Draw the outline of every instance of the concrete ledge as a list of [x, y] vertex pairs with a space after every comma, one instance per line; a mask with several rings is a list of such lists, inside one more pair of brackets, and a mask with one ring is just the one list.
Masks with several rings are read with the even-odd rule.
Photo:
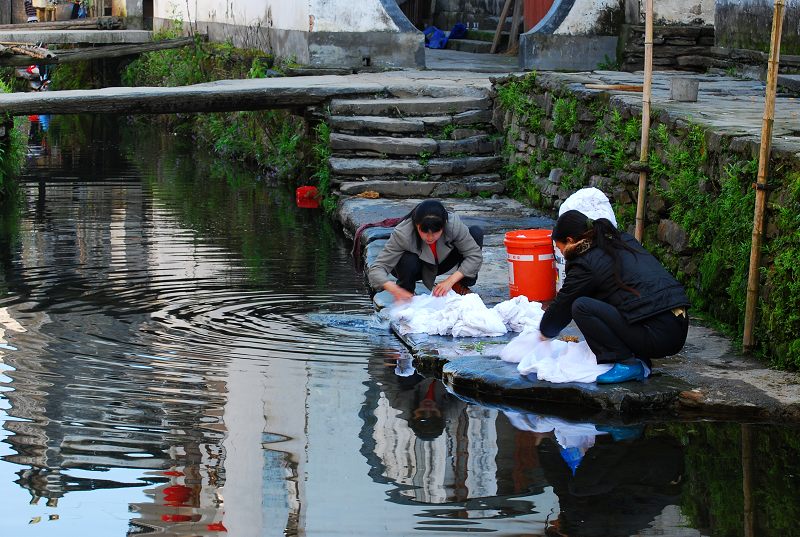
[[521, 34], [520, 43], [520, 66], [525, 69], [548, 70], [594, 70], [608, 58], [615, 59], [618, 37], [602, 36], [591, 36], [531, 33]]

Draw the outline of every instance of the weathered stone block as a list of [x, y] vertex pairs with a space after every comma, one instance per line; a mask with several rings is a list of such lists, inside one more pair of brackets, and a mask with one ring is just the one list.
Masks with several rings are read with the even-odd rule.
[[671, 220], [667, 219], [662, 219], [659, 223], [657, 234], [659, 239], [663, 242], [669, 244], [676, 253], [680, 253], [686, 251], [688, 247], [688, 237], [686, 233], [678, 224]]
[[611, 178], [598, 175], [594, 175], [590, 177], [589, 186], [597, 188], [605, 192], [612, 184], [612, 180]]
[[573, 133], [570, 137], [569, 141], [567, 145], [567, 151], [573, 153], [577, 152], [580, 146], [581, 136], [577, 133]]
[[579, 152], [583, 155], [593, 155], [595, 150], [595, 141], [592, 137], [588, 139], [584, 140], [583, 144], [579, 148]]
[[565, 137], [559, 134], [558, 134], [554, 137], [553, 142], [553, 147], [560, 150], [564, 150], [566, 147], [566, 141]]
[[563, 170], [560, 168], [551, 169], [548, 179], [549, 182], [555, 184], [560, 184], [563, 174]]
[[624, 204], [628, 204], [633, 202], [633, 197], [623, 186], [618, 186], [613, 189], [613, 198], [618, 202]]

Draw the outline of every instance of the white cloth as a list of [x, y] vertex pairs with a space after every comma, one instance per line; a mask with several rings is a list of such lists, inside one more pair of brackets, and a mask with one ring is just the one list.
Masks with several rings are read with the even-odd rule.
[[[580, 189], [568, 197], [562, 204], [559, 209], [559, 216], [570, 210], [576, 210], [595, 220], [602, 218], [608, 219], [617, 228], [617, 223], [613, 209], [606, 195], [599, 189], [592, 187]], [[558, 276], [556, 284], [556, 290], [559, 291], [566, 276], [565, 271], [565, 260], [561, 251], [554, 244], [556, 267], [558, 272]]]
[[611, 369], [612, 365], [604, 364], [597, 364], [595, 356], [585, 341], [577, 342], [568, 342], [555, 339], [541, 339], [541, 334], [538, 329], [529, 328], [507, 344], [500, 352], [500, 357], [505, 361], [518, 364], [517, 369], [521, 375], [529, 375], [535, 373], [538, 379], [555, 383], [578, 382], [595, 382], [597, 377]]
[[595, 445], [595, 437], [608, 433], [598, 430], [592, 423], [573, 423], [554, 417], [534, 414], [509, 411], [503, 411], [512, 426], [519, 430], [540, 433], [547, 433], [553, 431], [557, 442], [563, 448], [578, 448], [586, 450]]
[[455, 337], [496, 337], [511, 331], [520, 331], [527, 327], [538, 327], [544, 312], [538, 302], [528, 302], [527, 297], [520, 296], [501, 303], [489, 310], [477, 294], [459, 295], [451, 291], [444, 297], [435, 297], [431, 295], [414, 296], [410, 301], [394, 305], [389, 308], [389, 316], [399, 334], [420, 333], [439, 335], [451, 335]]
[[559, 216], [570, 210], [576, 210], [595, 220], [602, 218], [608, 219], [617, 228], [617, 223], [613, 209], [606, 195], [599, 189], [592, 187], [579, 189], [566, 199], [559, 208]]

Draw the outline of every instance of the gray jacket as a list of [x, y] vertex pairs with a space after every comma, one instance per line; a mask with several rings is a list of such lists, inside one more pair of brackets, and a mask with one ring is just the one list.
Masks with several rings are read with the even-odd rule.
[[[383, 249], [369, 268], [368, 277], [370, 285], [376, 290], [380, 290], [386, 282], [390, 280], [390, 274], [398, 263], [404, 252], [417, 254], [423, 263], [422, 280], [427, 289], [432, 289], [437, 275], [437, 265], [430, 247], [423, 241], [417, 241], [419, 235], [410, 217], [396, 226]], [[457, 215], [448, 212], [448, 221], [441, 236], [436, 244], [438, 259], [443, 260], [455, 249], [464, 257], [461, 263], [456, 269], [467, 277], [476, 277], [483, 261], [482, 251], [470, 234], [468, 228]]]

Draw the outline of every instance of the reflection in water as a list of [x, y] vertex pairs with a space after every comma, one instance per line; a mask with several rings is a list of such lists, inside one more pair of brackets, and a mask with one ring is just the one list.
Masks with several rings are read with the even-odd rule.
[[[410, 358], [374, 311], [361, 277], [353, 272], [347, 246], [321, 214], [292, 207], [290, 194], [207, 159], [172, 138], [95, 118], [55, 118], [43, 142], [47, 151], [31, 151], [23, 186], [23, 205], [0, 217], [0, 496], [0, 527], [5, 535], [87, 535], [161, 534], [168, 535], [389, 535], [483, 533], [518, 537], [536, 535], [742, 535], [743, 520], [755, 535], [797, 535], [798, 508], [784, 502], [798, 487], [800, 439], [796, 430], [753, 425], [744, 435], [738, 424], [649, 424], [645, 426], [575, 422], [554, 417], [469, 404], [415, 371]], [[742, 482], [753, 488], [744, 499]]]

